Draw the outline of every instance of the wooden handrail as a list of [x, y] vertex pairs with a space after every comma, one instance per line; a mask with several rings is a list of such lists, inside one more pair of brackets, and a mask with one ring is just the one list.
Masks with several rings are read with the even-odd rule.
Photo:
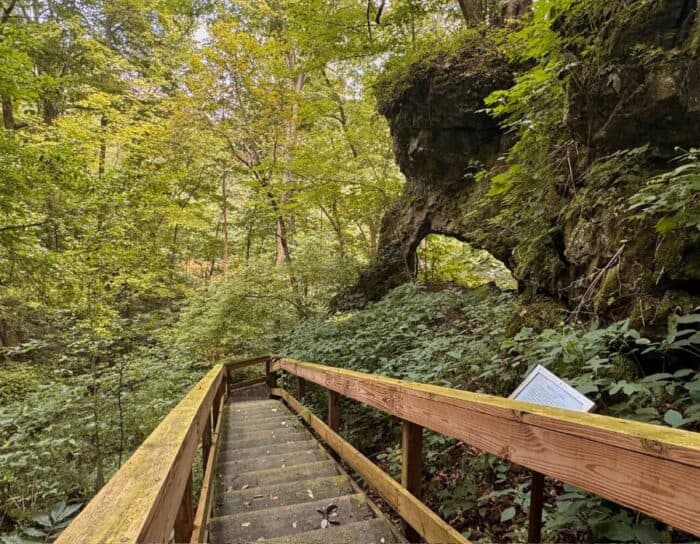
[[254, 357], [243, 359], [238, 359], [224, 363], [223, 364], [229, 371], [236, 370], [251, 366], [256, 364], [265, 363], [271, 359], [271, 355], [262, 355]]
[[183, 503], [191, 477], [194, 458], [200, 441], [211, 417], [215, 400], [222, 396], [226, 369], [221, 365], [215, 365], [163, 420], [129, 459], [61, 534], [56, 542], [62, 544], [118, 542], [166, 542], [170, 538], [182, 503], [186, 509], [192, 507], [189, 494], [190, 505]]
[[[212, 436], [211, 446], [207, 454], [197, 510], [194, 520], [192, 533], [190, 539], [191, 544], [201, 544], [207, 541], [207, 525], [211, 508], [215, 481], [214, 480], [214, 475], [216, 468], [216, 459], [219, 443], [221, 439], [223, 418], [219, 418]], [[223, 405], [226, 399], [222, 397], [219, 407], [219, 414], [223, 409]]]
[[[204, 482], [205, 500], [200, 501], [199, 511], [193, 513], [192, 466], [198, 447], [201, 442], [205, 474], [211, 480], [220, 427], [219, 414], [228, 392], [228, 376], [231, 371], [262, 363], [269, 363], [270, 357], [266, 355], [215, 365], [164, 419], [127, 461], [58, 538], [57, 544], [120, 542], [167, 542], [174, 530], [176, 541], [203, 540], [211, 498], [211, 481]], [[264, 379], [257, 379], [243, 385], [261, 384]]]
[[465, 538], [431, 510], [407, 489], [396, 481], [346, 441], [329, 426], [312, 413], [283, 388], [273, 388], [272, 394], [281, 398], [317, 433], [324, 443], [328, 445], [374, 489], [378, 492], [399, 515], [419, 532], [422, 537], [430, 544], [470, 544]]
[[268, 368], [273, 373], [282, 370], [412, 423], [465, 442], [480, 449], [655, 517], [677, 528], [700, 537], [700, 434], [666, 427], [604, 416], [559, 409], [492, 396], [400, 380], [282, 358], [274, 361]]

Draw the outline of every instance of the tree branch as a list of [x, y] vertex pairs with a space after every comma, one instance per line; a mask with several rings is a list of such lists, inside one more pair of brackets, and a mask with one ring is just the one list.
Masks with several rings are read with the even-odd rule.
[[40, 222], [27, 224], [14, 225], [10, 225], [0, 226], [0, 232], [12, 230], [17, 230], [36, 227], [45, 225], [50, 222], [48, 220]]
[[10, 4], [6, 7], [2, 6], [2, 15], [0, 18], [0, 25], [4, 24], [8, 21], [10, 17], [12, 12], [16, 6], [17, 0], [10, 0]]

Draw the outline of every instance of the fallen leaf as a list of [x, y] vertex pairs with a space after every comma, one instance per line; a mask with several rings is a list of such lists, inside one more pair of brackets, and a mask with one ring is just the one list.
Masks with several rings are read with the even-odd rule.
[[242, 522], [241, 525], [243, 527], [249, 527], [251, 524], [251, 522]]
[[307, 489], [307, 493], [310, 498], [312, 499], [316, 498], [315, 497], [312, 491], [310, 490], [312, 489]]
[[244, 490], [248, 488], [249, 486], [249, 484], [244, 484], [246, 485], [243, 485], [241, 489]]
[[295, 520], [292, 524], [293, 528], [297, 529], [295, 528], [297, 528], [297, 523]]
[[271, 496], [270, 499], [272, 501], [278, 500], [280, 498], [277, 496]]

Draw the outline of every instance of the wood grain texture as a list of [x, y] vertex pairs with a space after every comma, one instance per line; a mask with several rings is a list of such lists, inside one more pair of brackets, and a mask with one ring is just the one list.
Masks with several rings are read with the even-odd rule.
[[[198, 505], [195, 514], [192, 534], [190, 540], [191, 544], [201, 544], [208, 541], [207, 526], [210, 514], [213, 494], [215, 486], [214, 477], [216, 469], [215, 462], [221, 441], [222, 431], [222, 423], [224, 418], [220, 418], [218, 423], [213, 432], [206, 462], [206, 468], [203, 476]], [[227, 398], [223, 397], [218, 412], [223, 413], [223, 406]]]
[[190, 472], [175, 520], [173, 529], [175, 542], [189, 542], [193, 530], [194, 518], [193, 495], [193, 481], [192, 472], [190, 468]]
[[282, 398], [301, 418], [305, 420], [324, 442], [328, 445], [374, 489], [380, 494], [403, 519], [407, 522], [430, 544], [444, 544], [449, 543], [468, 544], [467, 540], [418, 499], [341, 437], [320, 419], [309, 411], [284, 389], [277, 388], [272, 391], [273, 395]]
[[202, 457], [202, 472], [205, 473], [207, 468], [207, 464], [209, 459], [209, 455], [212, 443], [212, 434], [211, 415], [206, 419], [201, 441]]
[[129, 459], [58, 538], [57, 544], [119, 542], [166, 542], [174, 525], [179, 506], [191, 473], [194, 457], [216, 394], [223, 382], [223, 367], [217, 364], [165, 418]]
[[332, 390], [328, 390], [328, 424], [330, 428], [334, 431], [338, 431], [340, 424], [340, 396], [337, 392]]
[[280, 359], [272, 364], [271, 370], [284, 370], [392, 415], [465, 442], [478, 448], [650, 515], [675, 527], [700, 537], [700, 434], [671, 428], [592, 414], [574, 412], [491, 396], [366, 374], [287, 359]]
[[[402, 471], [401, 482], [404, 487], [418, 499], [422, 499], [422, 472], [423, 464], [422, 455], [423, 427], [415, 424], [409, 421], [404, 420], [402, 424], [402, 440], [401, 444], [402, 458]], [[420, 542], [417, 533], [409, 525], [405, 531], [406, 538], [410, 542]]]

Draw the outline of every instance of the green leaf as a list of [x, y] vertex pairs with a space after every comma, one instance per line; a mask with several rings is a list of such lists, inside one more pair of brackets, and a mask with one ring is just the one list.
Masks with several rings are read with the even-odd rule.
[[700, 314], [689, 314], [678, 317], [677, 322], [679, 324], [689, 324], [700, 323]]
[[636, 540], [641, 544], [652, 544], [665, 541], [663, 532], [658, 530], [651, 524], [642, 524], [634, 527], [633, 531]]
[[50, 513], [50, 517], [54, 522], [62, 520], [62, 514], [66, 508], [66, 504], [64, 501], [60, 501], [53, 506]]
[[41, 538], [46, 536], [46, 533], [43, 531], [32, 527], [28, 527], [24, 529], [24, 533], [30, 537]]
[[34, 522], [45, 527], [52, 527], [53, 524], [51, 520], [48, 515], [44, 514], [41, 514], [37, 515], [32, 518]]
[[595, 533], [596, 537], [602, 537], [610, 540], [614, 542], [628, 542], [634, 540], [635, 537], [633, 529], [630, 525], [620, 520], [613, 519], [599, 524], [595, 528]]
[[501, 514], [500, 519], [501, 522], [506, 522], [511, 520], [515, 517], [516, 513], [516, 508], [511, 506], [511, 507], [506, 508]]
[[685, 421], [682, 414], [675, 410], [668, 410], [664, 415], [664, 421], [668, 424], [673, 427], [680, 427]]

